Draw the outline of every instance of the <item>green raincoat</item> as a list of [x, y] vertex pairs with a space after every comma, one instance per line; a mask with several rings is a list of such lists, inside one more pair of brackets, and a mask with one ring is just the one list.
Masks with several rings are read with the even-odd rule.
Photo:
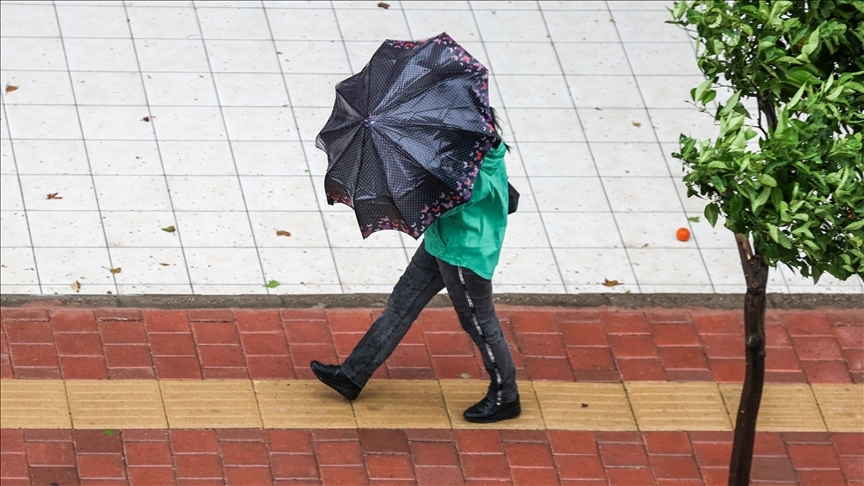
[[468, 268], [483, 278], [491, 280], [498, 263], [507, 225], [509, 196], [508, 189], [508, 181], [504, 159], [506, 148], [503, 142], [487, 153], [481, 166], [481, 170], [475, 181], [471, 198], [468, 202], [447, 212], [428, 227], [425, 232], [425, 248], [428, 253], [452, 265]]

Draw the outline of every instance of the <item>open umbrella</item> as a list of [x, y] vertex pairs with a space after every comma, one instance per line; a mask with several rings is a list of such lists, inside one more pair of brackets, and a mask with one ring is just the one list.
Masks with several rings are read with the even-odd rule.
[[492, 116], [488, 101], [488, 73], [485, 67], [443, 32], [434, 38], [416, 42], [388, 40], [381, 45], [361, 72], [342, 81], [336, 87], [336, 100], [332, 114], [317, 138], [316, 146], [326, 152], [328, 159], [325, 187], [328, 204], [339, 202], [353, 207], [364, 239], [378, 230], [395, 229], [418, 238], [433, 221], [445, 212], [470, 200], [473, 186], [485, 154], [499, 138], [492, 125]]

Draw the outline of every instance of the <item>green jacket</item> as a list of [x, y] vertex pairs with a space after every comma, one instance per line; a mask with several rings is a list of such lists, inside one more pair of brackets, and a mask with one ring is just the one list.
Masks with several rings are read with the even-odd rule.
[[491, 280], [498, 263], [507, 225], [507, 213], [509, 200], [508, 181], [504, 159], [506, 148], [503, 142], [486, 154], [475, 182], [470, 201], [447, 212], [429, 226], [425, 232], [425, 248], [432, 255], [452, 265], [468, 268], [483, 278]]

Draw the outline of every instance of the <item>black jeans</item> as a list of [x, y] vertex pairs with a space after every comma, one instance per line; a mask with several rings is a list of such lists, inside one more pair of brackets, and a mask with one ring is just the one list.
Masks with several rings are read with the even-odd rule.
[[388, 358], [405, 335], [422, 310], [439, 291], [446, 287], [463, 329], [468, 333], [480, 351], [486, 369], [491, 379], [487, 396], [499, 403], [506, 403], [515, 400], [518, 394], [515, 378], [515, 367], [510, 349], [494, 310], [491, 281], [483, 278], [467, 268], [453, 266], [429, 254], [425, 249], [425, 244], [421, 244], [389, 298], [387, 307], [366, 333], [341, 366], [343, 371], [357, 386], [364, 387], [377, 368]]

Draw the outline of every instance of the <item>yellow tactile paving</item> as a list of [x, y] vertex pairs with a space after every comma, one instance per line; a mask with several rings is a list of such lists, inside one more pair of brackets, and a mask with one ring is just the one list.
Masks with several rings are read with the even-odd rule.
[[864, 385], [845, 384], [841, 385], [818, 384], [811, 386], [829, 431], [846, 432], [864, 432]]
[[623, 384], [610, 383], [581, 383], [533, 382], [546, 427], [550, 429], [579, 430], [628, 431], [638, 430]]
[[532, 382], [518, 382], [522, 413], [517, 419], [491, 424], [476, 424], [465, 421], [462, 415], [464, 410], [479, 401], [487, 393], [488, 382], [477, 380], [441, 380], [440, 384], [451, 420], [453, 429], [497, 429], [501, 430], [512, 429], [527, 429], [540, 430], [545, 428], [539, 405], [536, 400]]
[[284, 380], [255, 380], [254, 383], [264, 428], [357, 428], [351, 404], [333, 391], [316, 381]]
[[0, 428], [23, 428], [34, 429], [71, 428], [71, 421], [64, 382], [59, 380], [0, 380]]
[[[827, 430], [815, 398], [809, 385], [803, 384], [771, 384], [763, 389], [762, 399], [757, 424], [757, 430], [769, 432], [794, 431], [823, 431]], [[742, 386], [730, 384], [719, 385], [731, 421], [735, 421], [739, 403]]]
[[716, 383], [707, 382], [689, 383], [649, 382], [627, 382], [625, 386], [638, 426], [640, 430], [686, 430], [690, 431], [713, 430], [732, 430], [731, 424], [727, 415], [721, 395]]
[[380, 380], [371, 382], [364, 388], [362, 399], [355, 400], [352, 404], [358, 427], [363, 428], [450, 428], [450, 421], [438, 381], [414, 380]]
[[168, 421], [170, 428], [256, 428], [262, 426], [257, 402], [251, 381], [245, 380], [210, 380], [202, 381], [181, 380], [177, 381], [161, 381], [160, 385]]
[[167, 428], [167, 423], [158, 381], [149, 380], [71, 380], [66, 382], [67, 395], [74, 429], [125, 428]]
[[[462, 419], [462, 411], [482, 397], [488, 384], [480, 380], [373, 380], [357, 401], [348, 402], [315, 380], [179, 380], [175, 381], [135, 380], [1, 380], [0, 385], [0, 428], [258, 428], [460, 428], [606, 430], [731, 430], [741, 385], [719, 385], [709, 382], [683, 383], [654, 382], [602, 383], [519, 382], [523, 413], [518, 419], [494, 424], [472, 424]], [[768, 431], [841, 431], [864, 432], [864, 385], [834, 384], [767, 384], [764, 389], [758, 429]]]

